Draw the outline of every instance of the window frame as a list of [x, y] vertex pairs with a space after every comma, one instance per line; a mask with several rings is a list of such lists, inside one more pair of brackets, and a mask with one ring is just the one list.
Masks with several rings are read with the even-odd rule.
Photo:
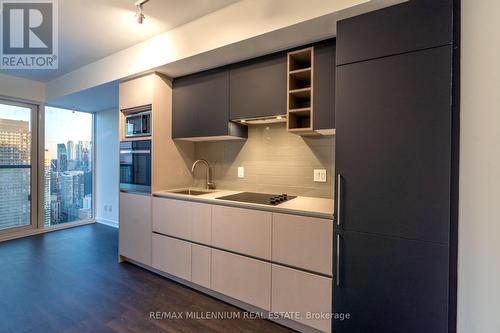
[[[96, 120], [95, 113], [68, 109], [48, 105], [44, 105], [39, 112], [39, 147], [39, 157], [40, 155], [38, 166], [39, 166], [38, 177], [39, 181], [38, 185], [39, 191], [38, 195], [40, 204], [38, 210], [38, 224], [37, 229], [48, 231], [57, 230], [96, 222], [96, 204], [95, 200], [96, 196], [95, 185], [95, 175], [96, 155], [95, 138]], [[85, 220], [79, 220], [53, 225], [45, 226], [45, 211], [43, 203], [45, 202], [44, 166], [45, 148], [45, 109], [48, 107], [57, 108], [65, 110], [83, 113], [87, 113], [92, 115], [91, 146], [92, 166], [92, 218]]]
[[[0, 104], [22, 107], [31, 109], [31, 124], [32, 128], [31, 157], [31, 224], [28, 226], [24, 226], [0, 230], [0, 242], [44, 233], [78, 226], [96, 223], [96, 213], [97, 209], [96, 200], [96, 144], [95, 140], [96, 136], [96, 118], [95, 113], [75, 110], [77, 112], [88, 113], [92, 115], [92, 135], [91, 139], [92, 171], [92, 219], [84, 220], [80, 220], [54, 225], [45, 226], [45, 211], [44, 207], [45, 197], [44, 169], [45, 147], [45, 111], [46, 107], [53, 107], [41, 103], [37, 104], [32, 102], [12, 99], [0, 96]], [[69, 108], [65, 110], [71, 111]]]

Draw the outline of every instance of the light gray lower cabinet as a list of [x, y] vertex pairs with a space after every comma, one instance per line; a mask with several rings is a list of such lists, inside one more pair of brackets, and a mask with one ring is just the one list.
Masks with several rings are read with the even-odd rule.
[[212, 206], [208, 204], [199, 203], [165, 198], [153, 197], [152, 209], [153, 223], [153, 231], [167, 235], [209, 245], [211, 244], [211, 222]]
[[272, 258], [273, 262], [281, 263], [295, 267], [332, 276], [333, 229], [333, 220], [315, 218], [284, 214], [273, 213], [273, 229]]
[[266, 310], [271, 310], [271, 264], [269, 263], [219, 250], [212, 249], [212, 289], [218, 292], [231, 297]]
[[300, 313], [300, 317], [297, 321], [305, 325], [315, 328], [324, 332], [331, 332], [331, 320], [328, 316], [332, 313], [332, 279], [278, 265], [272, 264], [272, 311], [276, 313], [286, 312], [287, 313]]
[[[329, 316], [332, 310], [332, 279], [321, 275], [310, 273], [305, 271], [316, 272], [331, 276], [332, 272], [332, 251], [333, 221], [329, 220], [207, 204], [160, 198], [153, 198], [153, 231], [169, 234], [173, 237], [152, 233], [152, 266], [159, 270], [240, 301], [268, 311], [279, 313], [300, 313], [302, 318], [296, 318], [296, 321], [324, 332], [331, 332], [331, 320]], [[202, 245], [200, 240], [203, 240], [214, 247]], [[278, 262], [298, 269], [282, 266]]]
[[212, 248], [195, 244], [192, 244], [192, 249], [191, 280], [192, 282], [206, 288], [211, 288], [211, 264]]
[[153, 233], [152, 236], [152, 267], [159, 270], [183, 279], [189, 281], [191, 281], [192, 250], [191, 243], [173, 238]]
[[212, 210], [212, 243], [214, 247], [224, 249], [251, 256], [271, 260], [272, 218], [272, 213], [270, 212], [213, 205]]
[[139, 195], [120, 192], [119, 228], [119, 254], [122, 256], [146, 265], [151, 265], [151, 196]]

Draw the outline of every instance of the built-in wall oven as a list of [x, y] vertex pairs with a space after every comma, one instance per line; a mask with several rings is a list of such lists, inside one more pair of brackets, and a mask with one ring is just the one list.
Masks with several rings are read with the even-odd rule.
[[127, 192], [151, 193], [151, 140], [139, 140], [137, 141], [122, 141], [120, 144], [120, 190]]

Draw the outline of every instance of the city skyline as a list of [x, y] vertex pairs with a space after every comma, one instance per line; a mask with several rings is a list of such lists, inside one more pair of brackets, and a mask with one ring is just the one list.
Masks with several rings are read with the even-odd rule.
[[[46, 132], [45, 139], [44, 173], [43, 205], [45, 212], [44, 217], [46, 225], [50, 225], [88, 219], [92, 219], [92, 193], [93, 189], [92, 174], [92, 147], [93, 115], [69, 110], [53, 108], [46, 108], [45, 119]], [[33, 134], [30, 108], [5, 105], [0, 105], [0, 162], [4, 167], [0, 169], [0, 229], [10, 228], [20, 226], [26, 226], [31, 224], [31, 203], [32, 199], [31, 176], [32, 163], [31, 158], [31, 138]]]
[[[51, 138], [51, 144], [54, 148], [55, 154], [51, 152], [46, 143], [46, 148], [45, 155], [50, 157], [50, 163], [46, 158], [45, 169], [45, 181], [46, 185], [45, 206], [45, 225], [51, 225], [81, 220], [87, 220], [92, 218], [92, 151], [92, 131], [90, 126], [85, 127], [77, 121], [70, 124], [73, 126], [76, 124], [81, 128], [85, 128], [87, 132], [86, 136], [88, 140], [74, 140], [75, 136], [71, 136], [61, 137], [60, 132], [59, 135]], [[68, 114], [72, 116], [78, 115], [76, 112], [66, 113], [59, 110], [54, 110], [46, 114], [47, 117], [56, 116], [50, 113], [62, 113], [63, 117], [57, 117], [58, 120], [66, 118]], [[90, 114], [85, 114], [84, 117], [76, 117], [81, 119], [88, 117], [93, 118]], [[47, 213], [47, 209], [50, 209], [50, 213]], [[51, 190], [46, 190], [48, 186]]]
[[[93, 114], [47, 106], [45, 109], [45, 132], [51, 134], [45, 136], [45, 146], [54, 157], [56, 153], [58, 143], [67, 143], [67, 138], [71, 136], [73, 142], [82, 141], [90, 141], [89, 135], [92, 131], [93, 125]], [[0, 104], [0, 118], [2, 119], [26, 121], [30, 123], [30, 131], [31, 129], [31, 109], [25, 107], [13, 106], [5, 104]]]
[[53, 157], [57, 155], [57, 144], [63, 143], [67, 144], [68, 141], [72, 141], [75, 143], [79, 141], [91, 141], [92, 136], [93, 120], [92, 114], [68, 110], [50, 107], [46, 107], [45, 112], [45, 130], [46, 134], [45, 139], [45, 145]]

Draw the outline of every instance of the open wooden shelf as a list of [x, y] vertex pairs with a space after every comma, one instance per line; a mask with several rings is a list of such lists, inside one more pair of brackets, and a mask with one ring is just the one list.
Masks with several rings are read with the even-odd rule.
[[310, 115], [311, 112], [309, 107], [304, 107], [306, 108], [302, 108], [290, 109], [289, 111], [289, 115], [294, 115], [301, 116]]
[[288, 67], [289, 71], [294, 71], [303, 69], [312, 68], [312, 64], [313, 58], [312, 54], [313, 52], [313, 48], [307, 48], [302, 50], [294, 51], [289, 53], [289, 58]]
[[314, 62], [314, 47], [304, 49], [295, 51], [288, 53], [288, 79], [287, 110], [287, 128], [289, 132], [295, 133], [301, 135], [309, 134], [313, 132], [313, 84]]
[[293, 128], [288, 130], [288, 132], [290, 132], [298, 134], [310, 134], [314, 133], [313, 129], [311, 128]]
[[301, 98], [309, 98], [310, 100], [311, 94], [311, 87], [306, 87], [308, 88], [294, 89], [289, 91], [289, 94], [293, 95], [294, 97]]
[[290, 113], [288, 117], [288, 129], [310, 129], [311, 127], [311, 118], [310, 113]]
[[308, 69], [303, 69], [290, 72], [289, 75], [289, 89], [295, 90], [297, 89], [310, 88], [311, 86], [311, 68], [306, 68]]

